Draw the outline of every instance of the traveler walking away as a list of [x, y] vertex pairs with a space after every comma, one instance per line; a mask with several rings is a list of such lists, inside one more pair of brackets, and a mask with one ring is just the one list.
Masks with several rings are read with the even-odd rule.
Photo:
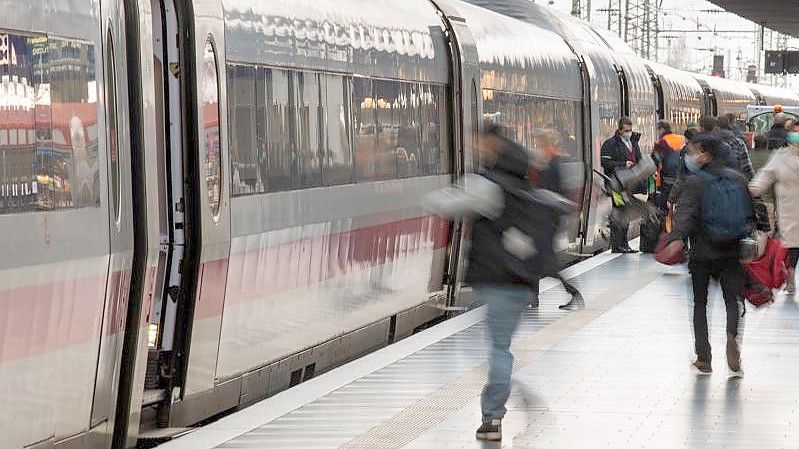
[[[560, 146], [560, 136], [555, 129], [541, 129], [536, 134], [536, 147], [534, 151], [535, 157], [531, 167], [529, 178], [534, 185], [560, 194], [565, 196], [567, 192], [563, 182], [562, 165], [563, 155]], [[568, 302], [559, 306], [560, 310], [577, 310], [585, 307], [584, 299], [580, 292], [557, 272], [547, 275], [560, 281], [571, 298]], [[553, 236], [557, 235], [561, 220], [560, 213], [554, 212], [551, 220]], [[531, 307], [537, 307], [540, 293], [540, 285], [536, 285], [534, 289], [534, 296], [531, 303]]]
[[727, 117], [723, 116], [717, 119], [719, 129], [718, 134], [721, 140], [729, 146], [736, 159], [739, 170], [749, 181], [754, 177], [754, 172], [751, 160], [747, 146], [743, 138], [735, 135], [731, 128], [731, 125]]
[[702, 133], [710, 134], [720, 139], [721, 144], [720, 153], [720, 159], [726, 166], [735, 170], [740, 171], [741, 167], [739, 166], [738, 159], [732, 147], [725, 141], [721, 135], [721, 131], [717, 117], [705, 116], [700, 119], [700, 125]]
[[767, 134], [768, 142], [768, 149], [772, 150], [781, 148], [787, 146], [787, 138], [786, 121], [788, 120], [788, 116], [784, 113], [781, 112], [774, 115], [772, 127]]
[[480, 175], [468, 175], [462, 188], [446, 188], [425, 197], [425, 207], [438, 215], [472, 218], [472, 240], [465, 280], [487, 304], [487, 325], [491, 343], [488, 381], [482, 392], [481, 405], [483, 422], [475, 434], [478, 439], [501, 440], [501, 421], [506, 412], [505, 404], [510, 393], [513, 358], [509, 349], [512, 338], [530, 296], [530, 288], [536, 285], [542, 276], [551, 272], [556, 263], [552, 246], [552, 226], [547, 224], [553, 209], [565, 205], [574, 208], [573, 204], [554, 193], [541, 190], [532, 190], [528, 178], [529, 157], [526, 150], [501, 135], [501, 130], [495, 125], [487, 125], [479, 139], [479, 149], [484, 167]]
[[[601, 148], [601, 164], [606, 176], [611, 179], [615, 177], [617, 170], [633, 167], [642, 159], [639, 144], [641, 134], [634, 132], [632, 120], [628, 117], [622, 117], [619, 121], [619, 125], [615, 134], [604, 142]], [[637, 252], [629, 247], [628, 238], [629, 221], [624, 216], [619, 209], [624, 206], [614, 201], [613, 206], [614, 210], [611, 214], [610, 224], [611, 232], [611, 247], [613, 253], [632, 253]]]
[[778, 226], [781, 238], [788, 249], [789, 272], [785, 290], [789, 294], [795, 294], [795, 270], [799, 256], [799, 132], [791, 131], [786, 136], [789, 145], [775, 151], [766, 164], [759, 172], [750, 186], [750, 190], [755, 197], [764, 193], [772, 187], [776, 188], [775, 193]]
[[689, 270], [691, 274], [694, 300], [693, 327], [697, 359], [693, 365], [701, 374], [711, 374], [711, 349], [708, 337], [707, 300], [710, 278], [717, 278], [720, 282], [726, 306], [727, 318], [726, 330], [727, 336], [726, 354], [729, 368], [736, 375], [741, 375], [740, 348], [740, 333], [743, 323], [740, 306], [743, 294], [746, 275], [738, 259], [739, 241], [748, 234], [753, 219], [751, 201], [744, 176], [724, 166], [719, 159], [721, 142], [716, 137], [706, 134], [700, 134], [693, 139], [686, 155], [685, 162], [692, 174], [685, 180], [676, 205], [673, 231], [669, 237], [667, 251], [676, 254], [683, 246], [686, 239], [690, 241]]

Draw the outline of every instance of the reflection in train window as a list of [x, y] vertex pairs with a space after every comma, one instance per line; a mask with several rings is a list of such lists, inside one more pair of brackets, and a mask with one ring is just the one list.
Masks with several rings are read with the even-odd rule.
[[321, 120], [319, 76], [315, 73], [300, 72], [295, 75], [295, 86], [296, 92], [294, 106], [296, 125], [296, 157], [298, 164], [299, 187], [313, 187], [321, 185], [321, 164], [320, 157], [321, 131], [320, 126]]
[[241, 195], [362, 182], [444, 174], [451, 172], [449, 144], [447, 99], [445, 86], [390, 80], [380, 80], [331, 74], [230, 64], [228, 68], [231, 154], [231, 165], [234, 195]]
[[295, 172], [296, 172], [296, 161], [293, 149], [294, 122], [292, 108], [292, 99], [293, 73], [288, 70], [266, 70], [264, 82], [265, 101], [267, 106], [266, 123], [258, 123], [258, 126], [267, 126], [268, 132], [266, 133], [265, 154], [268, 176], [267, 191], [275, 191], [286, 190], [297, 187]]
[[368, 79], [355, 77], [353, 81], [353, 125], [356, 172], [358, 180], [374, 180], [376, 176], [376, 160], [375, 156], [377, 145], [377, 122], [375, 112], [377, 106], [372, 89], [372, 82]]
[[114, 46], [111, 30], [109, 29], [107, 35], [107, 44], [108, 52], [105, 59], [106, 61], [105, 74], [106, 78], [105, 83], [106, 101], [107, 105], [106, 109], [108, 150], [108, 154], [111, 165], [110, 173], [111, 189], [111, 204], [115, 222], [119, 224], [121, 211], [120, 190], [120, 163], [117, 109], [116, 69], [114, 59], [115, 55]]
[[220, 133], [219, 92], [217, 61], [214, 47], [210, 37], [206, 43], [203, 56], [203, 76], [200, 80], [202, 87], [201, 97], [202, 105], [203, 131], [201, 135], [205, 152], [206, 184], [208, 191], [209, 208], [214, 219], [218, 219], [221, 202], [222, 192], [222, 175]]
[[230, 105], [229, 109], [230, 147], [232, 166], [233, 193], [236, 195], [263, 192], [263, 182], [259, 170], [258, 155], [255, 143], [256, 96], [255, 91], [256, 82], [255, 78], [256, 70], [254, 66], [232, 66], [228, 67], [228, 94]]
[[0, 213], [15, 213], [76, 207], [98, 206], [100, 201], [96, 103], [97, 97], [94, 46], [83, 42], [39, 36], [34, 37], [0, 33]]
[[322, 75], [322, 94], [324, 119], [322, 126], [324, 131], [322, 156], [323, 160], [323, 181], [325, 185], [336, 185], [349, 183], [353, 181], [352, 157], [349, 134], [350, 115], [349, 106], [350, 95], [349, 88], [349, 80], [341, 75]]

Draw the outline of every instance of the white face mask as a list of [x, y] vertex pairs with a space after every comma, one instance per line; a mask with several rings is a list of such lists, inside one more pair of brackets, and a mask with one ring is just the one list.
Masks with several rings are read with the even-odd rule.
[[630, 140], [632, 136], [632, 131], [629, 131], [621, 134], [622, 138], [628, 141], [630, 141]]

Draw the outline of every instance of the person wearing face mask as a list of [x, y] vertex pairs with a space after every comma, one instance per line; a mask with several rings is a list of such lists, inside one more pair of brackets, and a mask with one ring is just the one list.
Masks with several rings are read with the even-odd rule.
[[790, 271], [785, 288], [786, 293], [793, 295], [795, 291], [795, 269], [799, 260], [799, 131], [794, 126], [786, 135], [787, 146], [774, 151], [767, 163], [757, 174], [750, 186], [750, 190], [754, 196], [759, 196], [774, 186], [775, 192], [777, 221], [780, 235], [785, 245], [788, 249], [788, 259]]
[[[601, 164], [606, 176], [612, 178], [616, 175], [616, 171], [635, 166], [642, 158], [639, 143], [641, 135], [633, 131], [633, 121], [628, 117], [621, 117], [615, 134], [604, 142], [601, 148]], [[627, 235], [629, 226], [629, 222], [625, 219], [613, 218], [623, 216], [616, 209], [611, 216], [611, 248], [613, 253], [630, 253], [637, 252], [629, 247]], [[620, 206], [614, 203], [614, 208], [618, 209]]]
[[751, 198], [747, 188], [747, 182], [742, 174], [725, 166], [721, 159], [721, 142], [717, 137], [704, 133], [693, 137], [684, 159], [686, 168], [690, 173], [682, 184], [674, 213], [673, 230], [667, 239], [666, 254], [674, 254], [683, 251], [686, 239], [690, 242], [689, 270], [691, 274], [694, 300], [693, 323], [697, 359], [693, 365], [700, 374], [711, 374], [711, 348], [708, 338], [707, 305], [709, 283], [712, 277], [718, 279], [721, 285], [727, 313], [727, 340], [726, 351], [728, 366], [735, 377], [741, 374], [739, 334], [742, 325], [740, 303], [743, 297], [746, 274], [738, 259], [739, 241], [748, 234], [754, 221]]

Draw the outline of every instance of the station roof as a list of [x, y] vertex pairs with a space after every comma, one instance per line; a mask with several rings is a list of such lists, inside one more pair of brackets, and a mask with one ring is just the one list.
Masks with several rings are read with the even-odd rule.
[[726, 10], [776, 31], [796, 37], [799, 37], [799, 3], [795, 0], [708, 0]]

